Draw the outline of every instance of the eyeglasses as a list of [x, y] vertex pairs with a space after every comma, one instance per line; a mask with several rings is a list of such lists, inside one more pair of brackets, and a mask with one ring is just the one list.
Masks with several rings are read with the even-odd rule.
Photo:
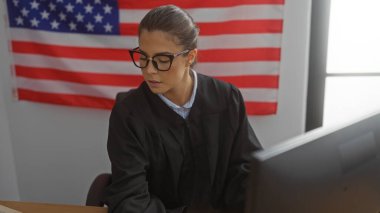
[[172, 53], [174, 54], [166, 53], [161, 53], [157, 54], [150, 58], [144, 53], [139, 50], [139, 47], [137, 47], [129, 51], [130, 55], [135, 66], [139, 68], [144, 68], [148, 66], [150, 60], [151, 61], [152, 61], [153, 66], [159, 71], [168, 71], [171, 67], [173, 60], [178, 56], [188, 53], [191, 50], [185, 50], [178, 53]]

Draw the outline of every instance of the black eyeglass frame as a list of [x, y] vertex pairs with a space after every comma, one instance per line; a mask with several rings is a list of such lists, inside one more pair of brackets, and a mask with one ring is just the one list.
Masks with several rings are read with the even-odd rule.
[[[155, 55], [151, 57], [148, 57], [144, 52], [140, 51], [139, 52], [139, 47], [137, 47], [129, 51], [129, 53], [132, 60], [135, 66], [139, 68], [144, 68], [148, 66], [150, 60], [151, 61], [155, 69], [159, 71], [166, 71], [170, 70], [173, 61], [176, 57], [187, 53], [191, 51], [187, 49], [177, 53], [171, 53], [173, 54], [167, 53], [160, 53]], [[158, 66], [157, 62], [153, 59], [156, 57], [158, 57], [159, 56], [165, 56], [169, 57], [170, 63], [168, 69], [159, 69]], [[140, 66], [136, 63], [134, 58], [133, 55], [135, 52], [144, 55], [146, 58], [147, 62], [145, 66]]]

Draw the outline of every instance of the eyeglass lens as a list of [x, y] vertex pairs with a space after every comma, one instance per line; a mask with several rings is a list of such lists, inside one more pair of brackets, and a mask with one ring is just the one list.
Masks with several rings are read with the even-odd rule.
[[[170, 69], [171, 63], [171, 57], [166, 55], [157, 55], [152, 58], [152, 62], [155, 68], [161, 71], [165, 71]], [[135, 64], [137, 66], [140, 68], [145, 68], [149, 62], [149, 59], [144, 54], [135, 51], [134, 53], [133, 51], [132, 57]]]

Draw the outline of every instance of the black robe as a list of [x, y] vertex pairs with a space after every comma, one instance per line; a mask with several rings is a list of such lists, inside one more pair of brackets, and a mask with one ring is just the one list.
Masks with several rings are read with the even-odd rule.
[[247, 119], [243, 99], [239, 90], [230, 84], [202, 75], [198, 73], [198, 86], [196, 96], [188, 118], [184, 119], [171, 109], [156, 95], [152, 93], [145, 82], [136, 89], [128, 92], [125, 98], [116, 102], [110, 117], [108, 141], [107, 148], [112, 167], [112, 184], [107, 188], [106, 197], [106, 202], [109, 207], [109, 212], [125, 213], [130, 212], [136, 213], [149, 212], [155, 213], [168, 212], [182, 212], [186, 209], [196, 211], [203, 209], [243, 212], [246, 182], [249, 171], [250, 154], [261, 147]]

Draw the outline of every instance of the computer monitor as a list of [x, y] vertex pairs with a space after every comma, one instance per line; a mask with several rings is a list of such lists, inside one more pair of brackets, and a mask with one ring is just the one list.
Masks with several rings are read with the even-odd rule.
[[289, 140], [277, 146], [254, 153], [246, 199], [246, 213], [380, 213], [380, 112], [341, 127], [330, 129], [321, 128]]

